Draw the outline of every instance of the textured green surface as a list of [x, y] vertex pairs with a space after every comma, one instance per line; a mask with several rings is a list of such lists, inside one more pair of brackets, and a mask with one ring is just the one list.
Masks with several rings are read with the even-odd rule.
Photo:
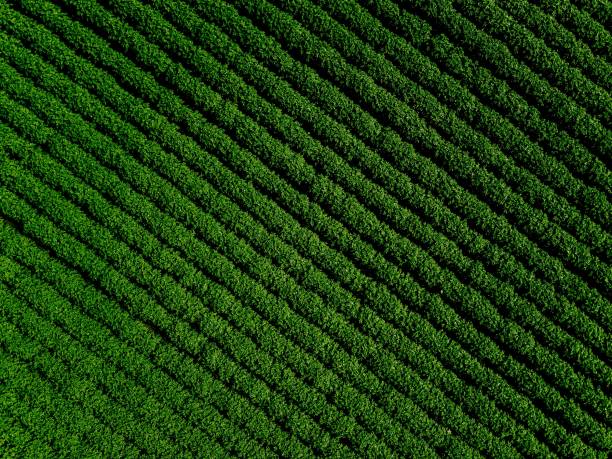
[[409, 457], [607, 457], [612, 451], [612, 171], [612, 9], [607, 1], [453, 0], [61, 0], [0, 0], [0, 451], [3, 457]]

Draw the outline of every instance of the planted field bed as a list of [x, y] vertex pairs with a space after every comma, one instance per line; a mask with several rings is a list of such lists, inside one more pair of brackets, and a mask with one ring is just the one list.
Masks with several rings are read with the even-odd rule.
[[0, 451], [3, 457], [367, 457], [559, 457], [608, 458], [612, 449], [612, 9], [605, 1], [453, 0], [0, 0]]

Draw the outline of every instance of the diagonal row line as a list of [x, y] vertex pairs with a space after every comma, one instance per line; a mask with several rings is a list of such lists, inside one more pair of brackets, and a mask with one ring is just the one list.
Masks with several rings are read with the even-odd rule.
[[[113, 364], [92, 352], [62, 324], [50, 322], [37, 313], [28, 308], [12, 309], [5, 308], [10, 320], [36, 342], [42, 345], [59, 364], [66, 366], [70, 379], [80, 379], [97, 384], [113, 403], [113, 410], [125, 410], [131, 414], [145, 436], [146, 445], [167, 448], [171, 446], [176, 455], [180, 446], [187, 447], [183, 450], [195, 455], [203, 447], [215, 454], [215, 450], [203, 436], [195, 429], [191, 430], [189, 436], [185, 438], [186, 426], [185, 421], [143, 390], [141, 386], [137, 385]], [[24, 276], [19, 272], [13, 282], [22, 295], [32, 296], [33, 284], [31, 278]], [[77, 326], [86, 327], [80, 316], [76, 321]], [[48, 308], [53, 310], [58, 304], [49, 301]], [[168, 454], [162, 450], [153, 451], [149, 450], [152, 454]]]
[[[84, 410], [76, 401], [65, 398], [56, 391], [51, 382], [39, 371], [33, 369], [31, 363], [20, 359], [10, 353], [10, 349], [0, 344], [0, 372], [7, 381], [3, 389], [6, 393], [11, 392], [23, 402], [29, 400], [30, 404], [22, 405], [20, 418], [26, 435], [20, 438], [15, 430], [11, 438], [15, 443], [15, 448], [22, 454], [51, 454], [60, 450], [66, 451], [89, 453], [102, 451], [111, 453], [120, 454], [124, 457], [137, 457], [139, 451], [132, 445], [126, 445], [121, 437], [112, 431], [98, 419]], [[20, 440], [36, 434], [52, 444], [43, 447], [32, 438], [24, 445], [17, 444]], [[17, 301], [5, 286], [1, 286], [0, 294], [6, 304]], [[7, 337], [18, 332], [3, 318], [3, 329]], [[11, 452], [10, 445], [6, 445], [6, 451]], [[81, 431], [75, 431], [75, 425], [79, 427]]]
[[[411, 153], [409, 144], [398, 144], [393, 154], [401, 157], [395, 164], [406, 171], [406, 167], [410, 168], [409, 172], [413, 175], [421, 176], [430, 188], [433, 179], [438, 185], [435, 191], [443, 191], [447, 201], [452, 200], [450, 204], [454, 211], [464, 215], [466, 211], [470, 211], [472, 205], [478, 206], [464, 190], [457, 187], [457, 184], [451, 185], [451, 189], [444, 190], [445, 177], [440, 175], [440, 170], [432, 167], [426, 161], [423, 165], [423, 157], [413, 156], [406, 157], [406, 146]], [[529, 246], [529, 241], [524, 239], [518, 240], [512, 237], [508, 241], [508, 237], [513, 235], [515, 229], [502, 219], [495, 219], [495, 224], [486, 232], [491, 232], [498, 237], [504, 237], [501, 241], [505, 245], [511, 243], [514, 253], [525, 253], [525, 248]], [[585, 287], [581, 285], [579, 279], [574, 279], [578, 282], [572, 282], [572, 289], [565, 288], [563, 292], [574, 295], [578, 294], [585, 306], [589, 308], [597, 304], [591, 311], [595, 312], [603, 305], [603, 300], [593, 300], [593, 291], [585, 291]], [[542, 260], [539, 252], [536, 250], [527, 252], [526, 256], [530, 257], [529, 267], [538, 271], [550, 277], [550, 273], [558, 270], [559, 266], [542, 271], [542, 266], [550, 266], [551, 261], [556, 263], [555, 259]], [[371, 144], [386, 145], [393, 144], [396, 140], [390, 132], [383, 130], [373, 134], [377, 138]], [[468, 222], [480, 225], [488, 221], [482, 222], [481, 212], [474, 212], [474, 216], [468, 216]], [[367, 123], [358, 132], [358, 136], [371, 130]], [[259, 46], [255, 50], [268, 50], [274, 48], [268, 44], [266, 48]], [[509, 233], [505, 232], [501, 236], [499, 226], [505, 227]], [[342, 111], [340, 107], [336, 107], [335, 115], [339, 116]], [[324, 100], [333, 101], [338, 98], [331, 95]], [[599, 320], [605, 322], [606, 314], [599, 315]], [[572, 277], [563, 276], [561, 279], [565, 282]], [[239, 35], [244, 33], [246, 29], [242, 25]], [[308, 87], [308, 80], [302, 79], [303, 83]], [[560, 279], [555, 276], [550, 280], [554, 281]], [[538, 263], [533, 258], [534, 256], [538, 258]], [[466, 201], [471, 205], [466, 207]], [[591, 298], [586, 300], [585, 295]]]
[[547, 46], [557, 51], [562, 58], [569, 64], [579, 69], [599, 86], [608, 91], [612, 90], [611, 67], [606, 61], [599, 56], [595, 56], [587, 46], [576, 38], [574, 34], [535, 5], [531, 4], [528, 0], [511, 0], [503, 2], [498, 2], [500, 7], [510, 14], [519, 22], [530, 29], [537, 36], [544, 40]]
[[577, 107], [585, 110], [587, 114], [599, 120], [605, 128], [609, 128], [612, 114], [610, 108], [612, 101], [610, 94], [605, 90], [599, 87], [581, 73], [578, 69], [572, 68], [554, 51], [549, 49], [542, 41], [535, 39], [532, 33], [515, 21], [513, 17], [492, 2], [485, 6], [476, 4], [471, 0], [459, 0], [452, 3], [454, 7], [469, 19], [492, 39], [503, 43], [510, 53], [529, 70], [532, 78], [541, 75], [547, 80], [552, 87], [557, 89], [575, 103]]
[[588, 10], [584, 9], [585, 1], [579, 1], [581, 9], [575, 5], [569, 0], [561, 0], [554, 2], [538, 2], [536, 5], [564, 25], [570, 30], [591, 49], [594, 54], [601, 56], [612, 64], [612, 35], [610, 32], [610, 21], [609, 17], [602, 23], [597, 21], [606, 17], [599, 15], [597, 19], [592, 16], [593, 10]]
[[[470, 190], [481, 190], [485, 199], [500, 211], [553, 255], [564, 261], [570, 270], [584, 276], [589, 283], [605, 292], [610, 288], [608, 276], [609, 269], [584, 246], [543, 217], [541, 212], [529, 206], [520, 197], [516, 196], [506, 187], [494, 180], [458, 148], [443, 138], [432, 128], [426, 125], [415, 111], [378, 86], [369, 76], [346, 63], [336, 51], [305, 30], [287, 13], [278, 10], [266, 2], [255, 5], [245, 2], [241, 6], [256, 20], [265, 25], [267, 32], [282, 40], [284, 46], [303, 55], [310, 65], [317, 66], [353, 97], [360, 101], [367, 109], [375, 112], [380, 121], [387, 122], [427, 153], [434, 155], [436, 163], [450, 170]], [[316, 60], [312, 59], [315, 49], [319, 51]], [[302, 14], [306, 8], [301, 8], [297, 12]]]
[[349, 360], [350, 360], [350, 359], [349, 358]]
[[[540, 111], [517, 93], [502, 79], [467, 56], [461, 47], [451, 42], [444, 33], [437, 33], [428, 22], [408, 11], [401, 9], [390, 0], [373, 0], [360, 2], [391, 31], [430, 59], [444, 72], [460, 83], [486, 106], [490, 106], [524, 132], [531, 141], [540, 145], [543, 150], [566, 165], [573, 175], [582, 179], [586, 184], [609, 194], [612, 189], [610, 174], [606, 166], [600, 161], [583, 145], [554, 123], [541, 116]], [[394, 60], [400, 65], [406, 66], [403, 58]], [[540, 171], [544, 175], [550, 172]], [[399, 52], [393, 49], [394, 55]]]
[[[258, 414], [257, 408], [243, 403], [236, 403], [236, 395], [247, 394], [247, 398], [258, 398], [265, 394], [264, 388], [252, 383], [244, 374], [242, 378], [234, 377], [234, 373], [238, 370], [236, 364], [206, 340], [203, 335], [198, 335], [179, 325], [179, 321], [155, 303], [136, 286], [107, 266], [92, 254], [85, 247], [71, 244], [76, 239], [63, 239], [51, 223], [41, 218], [37, 219], [34, 211], [15, 197], [5, 194], [6, 206], [13, 205], [4, 212], [12, 211], [24, 227], [27, 235], [42, 239], [40, 243], [48, 245], [53, 251], [70, 250], [70, 254], [58, 253], [64, 264], [72, 263], [66, 255], [80, 254], [74, 268], [82, 269], [82, 275], [95, 284], [97, 290], [104, 290], [123, 305], [131, 306], [141, 319], [147, 323], [163, 341], [172, 342], [169, 352], [178, 351], [191, 360], [195, 368], [195, 374], [180, 375], [177, 371], [177, 377], [197, 378], [191, 380], [192, 387], [197, 385], [199, 393], [206, 393], [212, 389], [202, 382], [212, 380], [202, 376], [201, 367], [209, 367], [214, 378], [222, 381], [222, 385], [235, 385], [225, 398], [218, 392], [218, 380], [214, 396], [219, 397], [218, 402], [226, 399], [228, 413], [244, 418]], [[263, 441], [269, 446], [275, 447], [274, 443], [279, 441], [278, 433], [269, 432], [270, 421], [259, 413], [258, 422], [247, 422], [246, 426], [258, 440]], [[289, 435], [285, 432], [280, 441], [284, 441], [286, 451], [305, 453], [304, 447], [298, 448], [289, 439]], [[45, 228], [46, 233], [36, 232], [37, 228], [34, 221]], [[89, 259], [98, 264], [95, 268], [85, 266]], [[167, 359], [172, 356], [161, 352], [158, 358]], [[64, 242], [63, 247], [57, 245], [58, 241]], [[276, 455], [284, 449], [278, 448]], [[49, 235], [55, 238], [49, 240]], [[18, 215], [19, 211], [25, 215]]]
[[[604, 194], [587, 186], [579, 180], [574, 179], [569, 171], [530, 142], [519, 130], [490, 108], [480, 102], [455, 79], [441, 72], [436, 65], [398, 36], [387, 30], [356, 3], [348, 1], [335, 2], [319, 1], [323, 9], [352, 32], [364, 38], [364, 43], [330, 19], [325, 26], [317, 25], [318, 32], [346, 58], [373, 77], [390, 92], [414, 106], [418, 106], [430, 122], [437, 126], [437, 130], [455, 141], [457, 145], [473, 151], [472, 155], [494, 173], [499, 180], [505, 181], [530, 204], [542, 210], [556, 223], [592, 249], [597, 248], [602, 251], [604, 233], [597, 223], [606, 224], [610, 206]], [[578, 209], [592, 213], [592, 223]], [[533, 171], [534, 176], [518, 167], [524, 166]], [[375, 52], [378, 47], [384, 50], [383, 57]], [[545, 180], [553, 189], [548, 189], [540, 180]], [[590, 208], [605, 209], [596, 211], [599, 215], [590, 211]], [[405, 78], [399, 70], [404, 71], [410, 79]], [[433, 108], [438, 105], [445, 111]], [[580, 228], [591, 228], [587, 232]]]
[[[579, 108], [573, 101], [532, 72], [515, 58], [503, 43], [490, 37], [485, 31], [481, 30], [472, 22], [461, 14], [445, 0], [437, 0], [430, 2], [419, 1], [405, 6], [409, 8], [415, 7], [423, 18], [434, 25], [439, 27], [454, 41], [460, 44], [468, 55], [490, 69], [497, 75], [506, 79], [514, 89], [521, 91], [530, 103], [536, 105], [544, 116], [560, 125], [570, 133], [578, 138], [605, 163], [609, 150], [611, 133], [598, 121]], [[406, 2], [400, 2], [403, 6]]]

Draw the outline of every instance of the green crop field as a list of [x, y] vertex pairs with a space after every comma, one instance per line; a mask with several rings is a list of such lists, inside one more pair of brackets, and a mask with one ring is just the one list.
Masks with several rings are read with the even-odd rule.
[[601, 0], [0, 0], [0, 457], [26, 458], [223, 457], [263, 458], [534, 457], [609, 458], [612, 447], [612, 1]]

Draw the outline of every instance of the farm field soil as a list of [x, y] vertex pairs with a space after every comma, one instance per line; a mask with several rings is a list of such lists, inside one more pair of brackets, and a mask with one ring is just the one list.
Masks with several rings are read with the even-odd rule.
[[519, 457], [608, 458], [612, 445], [612, 3], [599, 0], [0, 0], [0, 452], [2, 457], [334, 458]]

